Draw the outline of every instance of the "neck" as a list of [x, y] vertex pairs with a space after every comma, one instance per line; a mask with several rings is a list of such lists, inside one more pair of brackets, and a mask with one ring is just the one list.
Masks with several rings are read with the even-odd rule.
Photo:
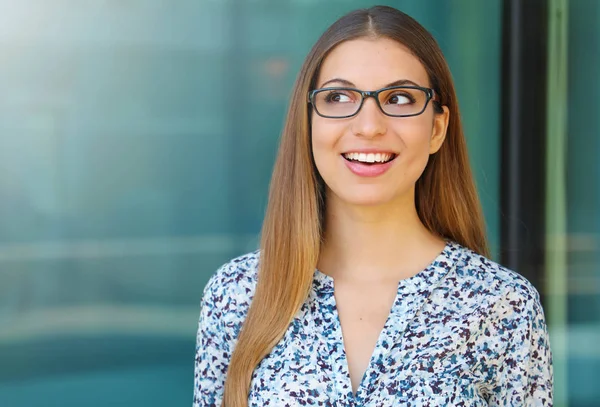
[[429, 264], [444, 247], [444, 241], [429, 231], [419, 219], [414, 202], [414, 192], [407, 197], [389, 204], [376, 206], [353, 205], [343, 202], [333, 197], [327, 199], [327, 206], [324, 233], [324, 239], [321, 249], [318, 266], [320, 270], [336, 279], [360, 282], [404, 279], [416, 274]]

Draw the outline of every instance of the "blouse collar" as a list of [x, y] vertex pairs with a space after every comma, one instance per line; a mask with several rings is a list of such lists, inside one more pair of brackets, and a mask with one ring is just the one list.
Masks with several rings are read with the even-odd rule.
[[[462, 246], [455, 242], [451, 241], [446, 241], [446, 245], [442, 251], [425, 269], [410, 277], [399, 281], [397, 290], [405, 292], [415, 292], [424, 290], [433, 286], [439, 282], [455, 265], [462, 250]], [[334, 278], [316, 269], [314, 273], [313, 286], [317, 296], [321, 296], [334, 293]]]

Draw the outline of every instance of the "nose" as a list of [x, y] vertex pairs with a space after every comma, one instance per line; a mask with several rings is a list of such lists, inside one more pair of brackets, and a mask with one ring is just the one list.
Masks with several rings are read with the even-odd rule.
[[384, 134], [386, 133], [385, 116], [378, 106], [377, 101], [374, 97], [366, 97], [360, 110], [353, 119], [352, 126], [352, 130], [354, 135], [371, 138]]

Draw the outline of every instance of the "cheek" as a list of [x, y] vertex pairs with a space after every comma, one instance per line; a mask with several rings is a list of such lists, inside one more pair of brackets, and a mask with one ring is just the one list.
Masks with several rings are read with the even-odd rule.
[[407, 150], [411, 158], [417, 160], [426, 159], [429, 157], [430, 143], [430, 138], [428, 133], [414, 134], [410, 139], [406, 141], [407, 146]]
[[336, 148], [339, 137], [338, 135], [343, 133], [339, 126], [331, 123], [323, 123], [321, 120], [315, 119], [311, 126], [311, 140], [314, 159], [318, 169], [321, 171], [321, 167], [330, 165], [332, 158], [337, 156]]
[[334, 121], [330, 119], [324, 119], [319, 116], [315, 116], [312, 121], [311, 127], [311, 131], [313, 142], [313, 144], [326, 145], [333, 145], [339, 137], [343, 129], [341, 128], [340, 123]]
[[412, 176], [409, 178], [419, 178], [429, 159], [430, 144], [432, 127], [427, 121], [410, 126], [404, 126], [402, 133], [404, 164], [404, 170]]

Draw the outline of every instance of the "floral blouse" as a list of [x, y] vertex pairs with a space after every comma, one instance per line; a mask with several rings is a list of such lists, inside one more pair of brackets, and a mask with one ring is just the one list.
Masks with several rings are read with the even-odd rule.
[[[324, 406], [332, 407], [419, 406], [552, 406], [553, 382], [552, 356], [544, 314], [536, 289], [523, 277], [454, 242], [447, 242], [445, 249], [428, 267], [414, 276], [400, 281], [396, 297], [369, 364], [356, 393], [352, 389], [334, 293], [334, 280], [315, 269], [312, 290], [282, 339], [254, 370], [249, 395], [249, 407]], [[235, 259], [220, 268], [205, 287], [198, 330], [195, 362], [194, 407], [221, 406], [225, 378], [231, 355], [255, 289], [259, 251]]]

